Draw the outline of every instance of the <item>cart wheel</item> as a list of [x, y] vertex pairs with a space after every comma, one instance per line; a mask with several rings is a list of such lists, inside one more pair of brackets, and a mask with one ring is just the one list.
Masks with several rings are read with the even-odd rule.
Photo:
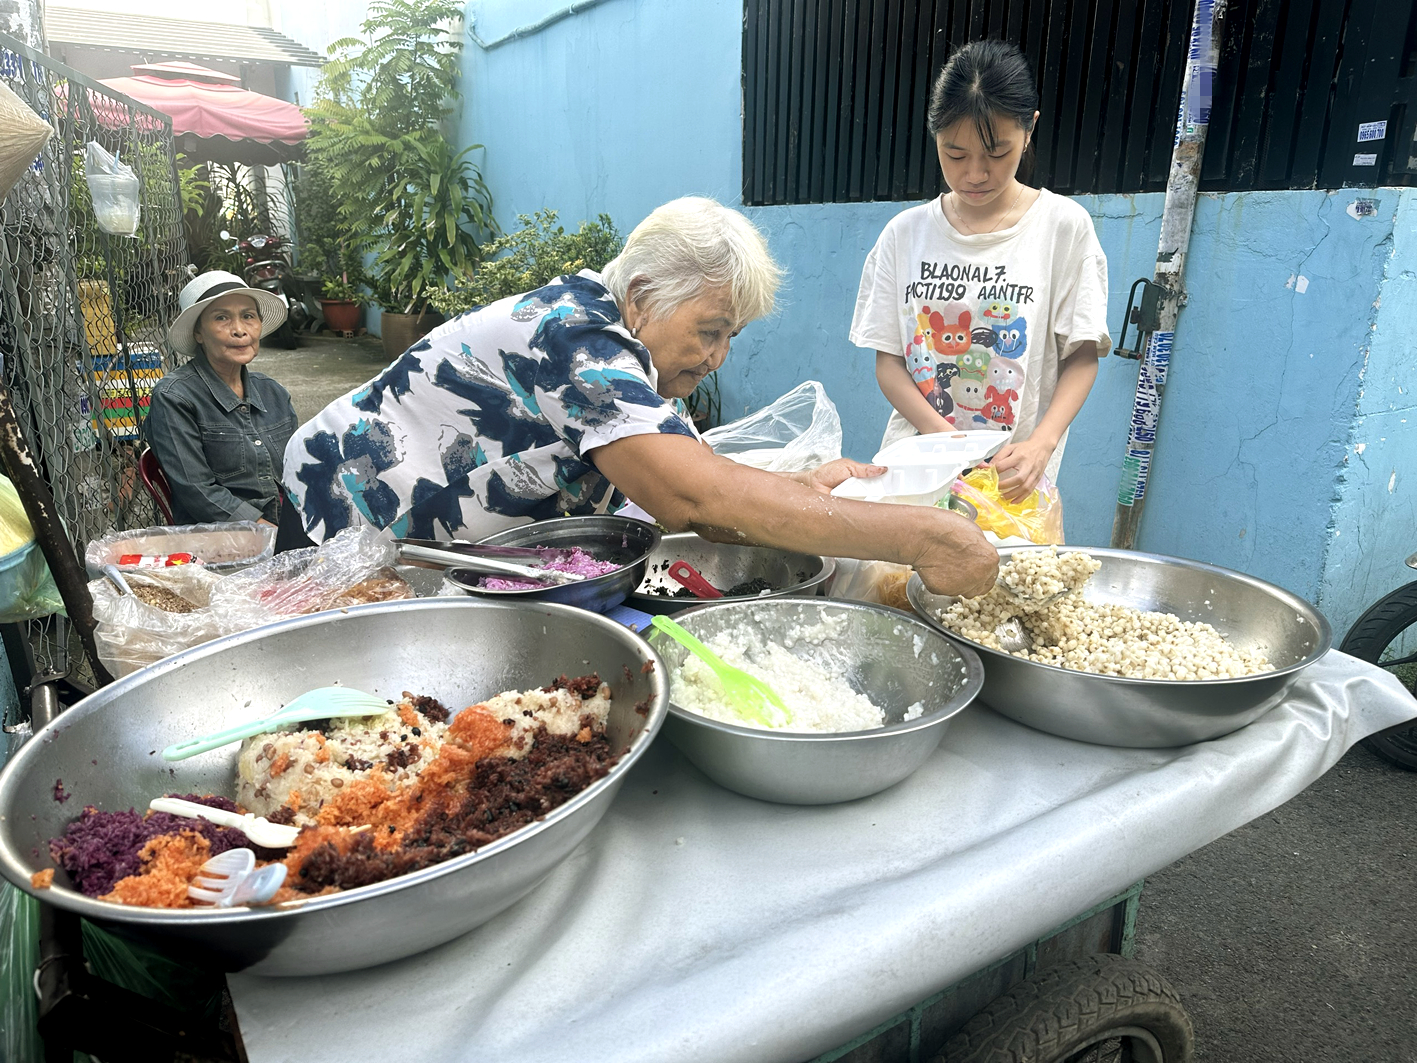
[[[1377, 664], [1395, 674], [1409, 692], [1417, 694], [1417, 582], [1398, 589], [1377, 602], [1362, 615], [1345, 637], [1339, 648], [1357, 658]], [[1364, 739], [1368, 748], [1385, 759], [1408, 770], [1417, 770], [1417, 723], [1408, 722]]]
[[1193, 1051], [1193, 1027], [1175, 991], [1161, 975], [1140, 962], [1109, 954], [1099, 954], [1082, 959], [1061, 962], [1016, 985], [980, 1012], [951, 1037], [931, 1063], [1190, 1063]]

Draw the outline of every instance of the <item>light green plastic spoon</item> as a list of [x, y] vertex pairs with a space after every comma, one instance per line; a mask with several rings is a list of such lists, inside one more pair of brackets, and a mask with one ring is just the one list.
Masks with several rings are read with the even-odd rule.
[[[792, 714], [780, 697], [769, 685], [747, 672], [726, 663], [681, 625], [666, 616], [657, 615], [652, 618], [652, 627], [677, 641], [706, 664], [715, 674], [721, 683], [727, 704], [742, 717], [754, 720], [771, 729], [793, 721]], [[781, 724], [772, 716], [772, 709], [782, 714]]]
[[290, 724], [319, 719], [376, 715], [388, 711], [390, 707], [386, 700], [355, 689], [331, 686], [314, 689], [298, 696], [281, 709], [267, 717], [236, 726], [210, 735], [173, 744], [161, 751], [166, 761], [179, 761], [228, 744]]

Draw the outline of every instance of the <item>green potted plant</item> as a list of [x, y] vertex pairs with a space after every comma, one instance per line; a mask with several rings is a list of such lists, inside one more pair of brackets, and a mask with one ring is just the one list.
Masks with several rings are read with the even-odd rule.
[[347, 275], [324, 279], [319, 301], [327, 324], [332, 330], [343, 333], [353, 333], [358, 329], [361, 311], [362, 294], [356, 283]]
[[481, 144], [455, 151], [443, 136], [455, 110], [461, 34], [448, 31], [460, 25], [463, 5], [455, 0], [377, 0], [362, 27], [365, 39], [347, 38], [330, 45], [331, 61], [324, 66], [314, 104], [306, 110], [312, 127], [307, 146], [311, 159], [326, 171], [337, 210], [359, 250], [372, 254], [370, 286], [384, 313], [380, 324], [386, 349], [394, 357], [440, 320], [428, 307], [428, 295], [452, 275], [469, 274], [481, 256], [481, 245], [493, 232], [490, 194], [472, 157]]
[[520, 229], [498, 237], [484, 246], [482, 260], [469, 276], [453, 275], [460, 281], [456, 286], [431, 290], [428, 302], [444, 314], [453, 316], [509, 296], [523, 293], [542, 286], [558, 276], [576, 273], [583, 269], [600, 270], [621, 251], [624, 242], [610, 217], [602, 213], [595, 222], [582, 221], [578, 230], [569, 233], [557, 222], [557, 211], [543, 210], [531, 215], [519, 215]]

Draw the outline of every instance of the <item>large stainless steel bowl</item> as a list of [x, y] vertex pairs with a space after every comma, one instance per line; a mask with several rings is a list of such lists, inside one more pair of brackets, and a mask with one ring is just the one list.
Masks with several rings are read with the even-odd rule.
[[[703, 772], [724, 787], [755, 798], [789, 804], [823, 804], [851, 800], [879, 792], [905, 779], [923, 764], [938, 745], [951, 721], [977, 696], [984, 679], [978, 654], [952, 643], [929, 626], [897, 610], [860, 602], [805, 598], [777, 598], [742, 603], [705, 605], [676, 615], [677, 621], [702, 640], [741, 625], [780, 643], [792, 628], [818, 623], [824, 614], [848, 618], [842, 637], [820, 644], [798, 640], [789, 650], [841, 678], [884, 710], [887, 725], [878, 730], [829, 734], [810, 734], [763, 730], [721, 723], [671, 704], [664, 733]], [[662, 637], [655, 642], [672, 673], [685, 658], [683, 647]], [[917, 701], [924, 704], [924, 715], [907, 723], [902, 716]]]
[[562, 548], [580, 548], [597, 560], [618, 563], [621, 567], [611, 572], [576, 582], [522, 590], [489, 590], [478, 586], [484, 575], [462, 570], [453, 570], [448, 573], [449, 582], [473, 595], [504, 600], [539, 600], [571, 605], [601, 613], [621, 604], [644, 577], [649, 556], [661, 539], [658, 528], [642, 521], [610, 515], [558, 518], [515, 527], [480, 540], [480, 545]]
[[[986, 678], [980, 701], [1003, 714], [1041, 731], [1097, 744], [1145, 748], [1183, 745], [1218, 737], [1243, 727], [1282, 701], [1302, 670], [1328, 652], [1332, 638], [1328, 622], [1313, 606], [1289, 592], [1248, 575], [1185, 559], [1120, 550], [1085, 547], [1085, 551], [1103, 564], [1083, 589], [1086, 600], [1171, 613], [1183, 620], [1208, 623], [1239, 648], [1263, 653], [1276, 670], [1241, 678], [1198, 681], [1146, 680], [1096, 675], [1031, 661], [982, 646], [944, 629], [937, 616], [956, 599], [928, 593], [917, 575], [912, 575], [906, 591], [914, 609], [951, 638], [978, 651], [984, 662]], [[1040, 547], [1001, 548], [1001, 563]]]
[[[113, 929], [213, 966], [272, 975], [305, 975], [352, 970], [411, 955], [456, 937], [491, 918], [535, 887], [593, 828], [664, 720], [668, 695], [664, 670], [648, 645], [624, 627], [592, 613], [547, 603], [496, 603], [457, 597], [382, 603], [288, 620], [194, 648], [126, 677], [78, 703], [33, 737], [0, 773], [0, 872], [19, 888]], [[607, 733], [616, 748], [627, 750], [609, 774], [543, 819], [474, 852], [395, 879], [282, 907], [210, 911], [139, 909], [100, 901], [78, 893], [60, 870], [51, 889], [32, 890], [29, 875], [52, 865], [46, 846], [88, 803], [107, 811], [142, 807], [165, 792], [234, 794], [237, 744], [170, 765], [156, 752], [169, 744], [251, 720], [311, 688], [338, 683], [397, 699], [404, 690], [435, 696], [454, 710], [504, 690], [542, 686], [563, 673], [574, 676], [597, 671], [614, 693]], [[52, 798], [58, 778], [75, 799], [61, 805]]]
[[738, 584], [760, 578], [765, 580], [775, 589], [760, 595], [732, 596], [712, 600], [718, 603], [760, 600], [764, 598], [821, 594], [835, 571], [835, 559], [767, 547], [714, 543], [693, 533], [664, 535], [649, 557], [645, 577], [631, 595], [629, 605], [654, 615], [675, 612], [699, 603], [701, 599], [672, 596], [684, 588], [668, 575], [668, 568], [677, 560], [685, 560], [718, 589], [726, 591]]

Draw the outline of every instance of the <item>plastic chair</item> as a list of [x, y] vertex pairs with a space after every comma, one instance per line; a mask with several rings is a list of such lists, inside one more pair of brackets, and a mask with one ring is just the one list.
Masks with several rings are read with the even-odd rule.
[[173, 525], [173, 516], [171, 508], [171, 488], [156, 456], [151, 448], [145, 448], [138, 459], [138, 470], [144, 486], [155, 502], [163, 517], [165, 524]]

